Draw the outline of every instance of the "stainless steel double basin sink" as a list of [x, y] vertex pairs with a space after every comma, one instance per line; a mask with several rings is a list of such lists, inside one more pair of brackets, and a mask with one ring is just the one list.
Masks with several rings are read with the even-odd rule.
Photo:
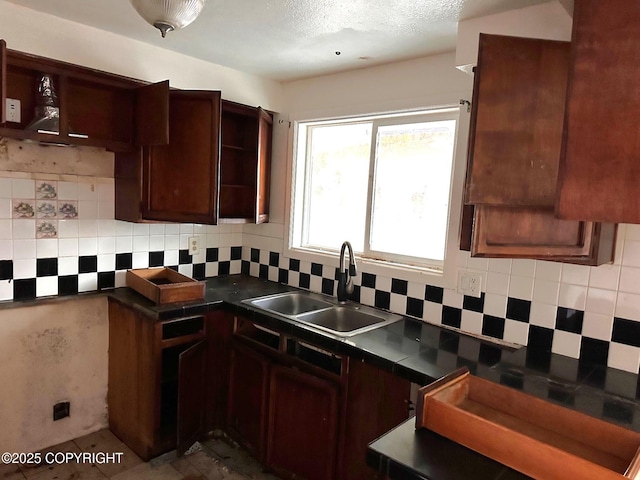
[[347, 337], [367, 331], [402, 320], [402, 316], [382, 311], [355, 303], [337, 304], [332, 298], [317, 294], [302, 292], [288, 292], [245, 300], [243, 301], [248, 304], [261, 310], [283, 316], [291, 320], [331, 333], [336, 336]]

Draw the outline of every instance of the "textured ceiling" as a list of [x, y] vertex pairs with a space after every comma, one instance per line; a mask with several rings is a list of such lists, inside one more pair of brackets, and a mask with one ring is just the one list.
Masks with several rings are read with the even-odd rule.
[[140, 18], [127, 0], [7, 0], [12, 3], [108, 31], [235, 69], [282, 81], [297, 79], [434, 54], [455, 49], [457, 22], [462, 19], [471, 18], [541, 3], [548, 0], [248, 0], [208, 0], [199, 18], [183, 30], [168, 33], [164, 40], [159, 32]]

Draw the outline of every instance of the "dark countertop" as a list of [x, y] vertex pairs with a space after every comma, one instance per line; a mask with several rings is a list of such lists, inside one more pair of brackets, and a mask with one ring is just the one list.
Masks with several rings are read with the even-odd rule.
[[[211, 309], [226, 308], [265, 327], [293, 336], [339, 354], [358, 358], [420, 385], [425, 385], [465, 365], [473, 374], [558, 404], [640, 432], [640, 388], [637, 375], [609, 368], [584, 360], [573, 359], [549, 352], [529, 351], [524, 347], [514, 350], [407, 317], [401, 321], [350, 337], [338, 337], [276, 315], [268, 314], [241, 301], [246, 299], [299, 289], [244, 275], [231, 275], [206, 280], [205, 299], [196, 302], [158, 306], [130, 289], [122, 288], [111, 291], [109, 296], [130, 305], [158, 320], [204, 313]], [[528, 478], [502, 465], [429, 431], [415, 431], [413, 418], [371, 444], [367, 462], [393, 479], [498, 479], [503, 480]]]
[[427, 429], [415, 430], [415, 422], [413, 418], [401, 424], [371, 444], [368, 453], [367, 463], [381, 471], [386, 473], [389, 478], [396, 479], [479, 480], [519, 480], [531, 478], [526, 476]]

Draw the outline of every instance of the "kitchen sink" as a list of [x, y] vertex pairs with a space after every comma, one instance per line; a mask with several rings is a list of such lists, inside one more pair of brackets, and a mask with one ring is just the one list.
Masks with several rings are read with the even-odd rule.
[[386, 321], [381, 316], [365, 313], [353, 307], [336, 306], [329, 310], [324, 310], [313, 312], [298, 316], [298, 321], [309, 324], [340, 332], [350, 332], [381, 323]]
[[402, 316], [350, 302], [343, 304], [336, 303], [332, 298], [310, 293], [292, 292], [245, 300], [243, 301], [259, 309], [278, 314], [311, 327], [325, 331], [341, 337], [348, 337], [374, 329], [401, 320]]
[[318, 299], [309, 295], [301, 293], [286, 293], [282, 294], [250, 300], [248, 303], [259, 308], [287, 316], [295, 316], [303, 313], [316, 311], [333, 307], [332, 304]]

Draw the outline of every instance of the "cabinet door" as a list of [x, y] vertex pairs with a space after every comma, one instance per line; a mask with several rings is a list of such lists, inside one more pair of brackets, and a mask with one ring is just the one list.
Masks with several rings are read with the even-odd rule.
[[204, 428], [205, 402], [206, 346], [206, 341], [200, 341], [179, 354], [178, 403], [177, 444], [176, 449], [179, 456], [183, 455], [192, 444], [203, 436]]
[[247, 347], [236, 342], [232, 347], [228, 407], [228, 422], [229, 433], [242, 444], [261, 461], [264, 459], [268, 400], [269, 374], [269, 360]]
[[591, 265], [598, 265], [612, 261], [616, 230], [615, 225], [559, 219], [555, 217], [552, 209], [529, 207], [504, 207], [475, 205], [471, 255], [478, 257], [531, 258], [557, 260], [572, 263]]
[[481, 34], [475, 78], [466, 193], [466, 203], [514, 206], [555, 206], [557, 177], [563, 131], [564, 109], [569, 62], [569, 43], [556, 41]]
[[257, 166], [256, 197], [256, 208], [255, 223], [264, 223], [268, 221], [269, 210], [270, 180], [272, 137], [273, 130], [272, 125], [273, 121], [272, 116], [261, 108], [257, 108], [258, 122], [257, 156], [258, 158]]
[[350, 358], [349, 362], [345, 414], [339, 460], [338, 478], [342, 480], [374, 480], [380, 478], [380, 473], [366, 465], [366, 456], [368, 444], [401, 423], [409, 417], [410, 382], [366, 363]]
[[638, 140], [638, 125], [640, 118], [640, 62], [640, 2], [625, 0], [612, 0], [604, 2], [595, 0], [575, 0], [571, 48], [572, 59], [567, 96], [567, 107], [565, 151], [560, 170], [558, 214], [561, 218], [623, 223], [640, 223], [639, 183], [640, 171], [640, 144]]
[[169, 80], [136, 88], [134, 117], [135, 123], [135, 142], [137, 146], [165, 145], [169, 143]]
[[269, 415], [267, 465], [277, 471], [282, 471], [285, 475], [308, 480], [331, 480], [335, 478], [335, 469], [337, 445], [338, 410], [338, 387], [334, 384], [303, 372], [276, 365], [272, 368], [271, 379]]
[[171, 91], [170, 96], [169, 117], [170, 115], [169, 130], [170, 144], [161, 146], [152, 146], [145, 149], [143, 173], [143, 197], [142, 202], [143, 218], [153, 220], [215, 224], [217, 220], [217, 204], [218, 166], [220, 139], [220, 92], [198, 91]]
[[469, 244], [472, 256], [543, 259], [595, 265], [613, 260], [615, 226], [586, 222], [557, 220], [554, 212], [563, 134], [564, 110], [569, 63], [569, 42], [563, 42], [482, 34], [474, 82], [474, 94], [466, 187], [466, 203], [475, 205], [472, 213], [468, 208], [463, 217], [461, 247]]
[[231, 340], [233, 332], [233, 315], [221, 310], [207, 314], [206, 321], [206, 328], [208, 345], [207, 356], [207, 403], [206, 428], [208, 433], [216, 429], [221, 429], [226, 426], [227, 408], [227, 399], [229, 391], [229, 378], [231, 347]]
[[6, 72], [7, 65], [6, 58], [6, 43], [4, 40], [0, 40], [0, 124], [4, 124], [6, 121], [6, 81], [7, 83]]
[[268, 221], [271, 152], [272, 118], [270, 114], [262, 109], [223, 100], [222, 107], [222, 142], [220, 166], [219, 223], [263, 223]]

